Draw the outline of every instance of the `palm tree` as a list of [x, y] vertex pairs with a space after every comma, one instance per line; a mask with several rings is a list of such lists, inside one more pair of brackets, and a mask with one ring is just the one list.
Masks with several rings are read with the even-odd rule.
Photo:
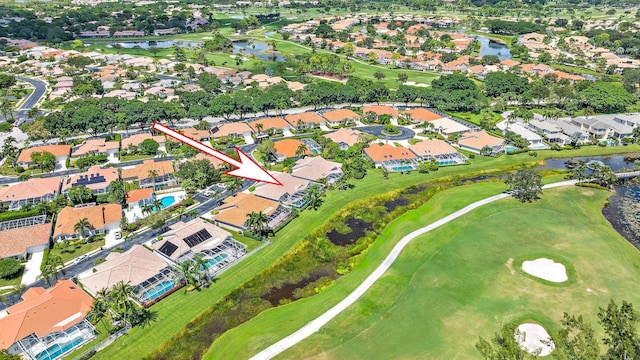
[[247, 219], [246, 224], [247, 229], [251, 232], [255, 234], [256, 234], [257, 224], [257, 216], [256, 218], [257, 213], [253, 211], [251, 213], [247, 214], [246, 215]]
[[[62, 259], [59, 255], [49, 254], [47, 257], [44, 267], [42, 269], [40, 276], [48, 286], [52, 285], [51, 284], [51, 278], [59, 279], [57, 278], [58, 269], [64, 265]], [[63, 268], [61, 273], [65, 274], [65, 270]]]
[[155, 311], [151, 311], [148, 309], [143, 309], [143, 310], [139, 312], [138, 317], [137, 323], [143, 328], [147, 326], [151, 325], [151, 323], [157, 321], [158, 313]]
[[102, 289], [97, 292], [93, 305], [88, 315], [90, 318], [96, 322], [101, 322], [105, 329], [105, 333], [107, 333], [108, 329], [103, 319], [109, 314], [109, 304], [110, 300], [108, 296], [108, 292], [106, 289]]
[[108, 297], [112, 300], [112, 303], [115, 308], [116, 312], [122, 317], [125, 323], [127, 322], [127, 316], [131, 314], [132, 310], [136, 308], [131, 298], [135, 295], [135, 287], [128, 282], [120, 281], [116, 283], [108, 293]]
[[153, 183], [152, 188], [153, 186], [153, 190], [155, 190], [155, 185], [158, 175], [159, 175], [157, 170], [153, 169], [148, 171], [148, 178], [150, 178], [151, 179]]
[[299, 157], [299, 156], [304, 155], [307, 151], [307, 146], [303, 143], [301, 143], [297, 148], [295, 152], [295, 155]]
[[207, 272], [208, 268], [206, 266], [209, 260], [205, 260], [204, 255], [201, 253], [197, 253], [194, 257], [194, 267], [198, 277], [199, 283], [201, 286], [207, 279]]
[[258, 131], [258, 136], [260, 135], [263, 129], [264, 125], [261, 123], [257, 123], [255, 126], [257, 133]]
[[87, 218], [83, 218], [77, 222], [74, 226], [74, 231], [78, 232], [80, 238], [84, 238], [84, 236], [86, 233], [86, 231], [91, 230], [93, 226], [92, 225], [88, 220]]
[[174, 268], [179, 274], [181, 274], [186, 281], [188, 286], [192, 286], [197, 287], [199, 283], [198, 277], [199, 273], [199, 269], [195, 267], [195, 262], [190, 260], [184, 261]]
[[269, 218], [263, 211], [259, 211], [261, 212], [256, 213], [255, 218], [257, 229], [257, 230], [260, 234], [261, 238], [263, 238], [269, 230]]
[[153, 212], [153, 208], [152, 206], [148, 204], [144, 204], [141, 209], [142, 213], [147, 215], [152, 213]]
[[160, 211], [162, 208], [162, 204], [161, 200], [157, 199], [154, 199], [152, 205], [151, 205], [153, 209], [157, 210], [155, 211]]

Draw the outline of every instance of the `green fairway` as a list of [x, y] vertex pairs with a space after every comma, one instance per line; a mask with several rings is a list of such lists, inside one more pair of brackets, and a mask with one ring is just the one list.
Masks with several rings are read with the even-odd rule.
[[[513, 321], [535, 321], [550, 329], [556, 329], [563, 313], [582, 314], [600, 331], [595, 319], [598, 306], [605, 306], [611, 298], [639, 303], [640, 299], [636, 284], [640, 278], [640, 253], [615, 232], [601, 214], [601, 209], [610, 192], [588, 188], [570, 187], [544, 191], [542, 200], [533, 204], [522, 204], [513, 199], [502, 200], [482, 207], [413, 241], [403, 252], [388, 272], [358, 301], [317, 333], [283, 354], [279, 358], [400, 358], [459, 359], [480, 358], [474, 347], [479, 335], [489, 339], [505, 323]], [[255, 319], [228, 333], [213, 345], [210, 358], [246, 357], [294, 331], [343, 298], [358, 283], [349, 276], [338, 282], [332, 290], [308, 299], [265, 312]], [[375, 246], [391, 247], [403, 235], [434, 220], [434, 212], [451, 202], [472, 202], [475, 197], [460, 188], [442, 193], [427, 205], [402, 217], [386, 230]], [[570, 279], [566, 283], [553, 285], [524, 274], [518, 265], [524, 260], [531, 260], [545, 256], [566, 263]], [[368, 257], [371, 261], [367, 275], [385, 256], [372, 250]], [[490, 191], [486, 188], [471, 193], [486, 196]], [[354, 271], [353, 277], [366, 275]]]
[[[437, 171], [426, 174], [414, 172], [408, 175], [392, 173], [388, 180], [384, 180], [380, 170], [370, 170], [365, 179], [352, 181], [356, 188], [346, 191], [329, 191], [319, 211], [303, 211], [300, 216], [276, 234], [270, 245], [244, 260], [220, 276], [212, 288], [186, 294], [182, 291], [176, 292], [152, 307], [158, 314], [157, 321], [147, 328], [135, 328], [96, 355], [96, 359], [111, 359], [115, 358], [132, 359], [144, 357], [167, 341], [191, 320], [230, 292], [272, 264], [314, 229], [336, 214], [346, 205], [357, 200], [428, 181], [449, 181], [456, 177], [471, 177], [490, 172], [513, 169], [525, 164], [539, 163], [545, 157], [565, 157], [640, 150], [640, 146], [633, 145], [625, 147], [585, 147], [579, 150], [557, 152], [553, 151], [539, 152], [539, 158], [534, 158], [524, 154], [496, 158], [478, 157], [471, 160], [471, 165], [465, 166], [444, 167]], [[479, 199], [483, 197], [472, 192], [465, 198], [454, 201], [449, 199], [440, 206], [453, 211], [469, 203], [469, 199]], [[377, 242], [374, 246], [383, 258], [391, 247], [380, 250], [377, 246], [382, 245], [386, 246], [387, 242]], [[373, 265], [368, 255], [363, 257], [359, 266], [367, 267]], [[348, 291], [332, 285], [327, 291], [336, 291], [343, 297]], [[372, 268], [368, 270], [353, 272], [353, 277], [359, 276], [363, 278]], [[504, 185], [496, 183], [492, 193], [504, 190]], [[372, 247], [366, 254], [370, 254], [374, 251]], [[259, 346], [267, 346], [267, 340]]]

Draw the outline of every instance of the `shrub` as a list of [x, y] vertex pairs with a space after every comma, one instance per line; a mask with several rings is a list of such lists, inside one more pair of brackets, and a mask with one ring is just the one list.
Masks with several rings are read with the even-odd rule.
[[5, 279], [10, 278], [17, 274], [21, 270], [22, 266], [19, 260], [12, 258], [8, 258], [0, 260], [0, 277]]
[[26, 171], [23, 167], [19, 166], [17, 166], [16, 168], [15, 166], [15, 171], [18, 173], [22, 173]]
[[255, 191], [256, 187], [253, 185], [247, 189], [251, 192]]
[[106, 258], [104, 257], [100, 257], [96, 258], [93, 262], [93, 265], [96, 266], [100, 264], [105, 262], [106, 260]]

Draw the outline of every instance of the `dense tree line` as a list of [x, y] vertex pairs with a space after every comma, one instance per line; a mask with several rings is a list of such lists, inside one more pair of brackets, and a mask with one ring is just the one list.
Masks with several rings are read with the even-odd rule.
[[541, 31], [545, 31], [543, 27], [537, 24], [531, 22], [523, 21], [513, 22], [504, 20], [494, 19], [492, 20], [488, 20], [486, 23], [487, 28], [493, 33], [500, 34], [522, 34]]

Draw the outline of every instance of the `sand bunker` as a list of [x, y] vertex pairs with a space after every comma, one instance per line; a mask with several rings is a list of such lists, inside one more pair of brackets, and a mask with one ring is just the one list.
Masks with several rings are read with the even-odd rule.
[[540, 258], [532, 261], [524, 261], [522, 264], [522, 268], [526, 273], [551, 282], [563, 282], [568, 280], [565, 266], [550, 259], [544, 258]]
[[[551, 341], [548, 333], [543, 327], [537, 324], [529, 323], [526, 323], [519, 325], [515, 334], [515, 338], [519, 346], [525, 351], [531, 354], [536, 354], [540, 356], [547, 356], [553, 351], [554, 347], [553, 341]], [[542, 343], [541, 340], [549, 341], [549, 344]]]

